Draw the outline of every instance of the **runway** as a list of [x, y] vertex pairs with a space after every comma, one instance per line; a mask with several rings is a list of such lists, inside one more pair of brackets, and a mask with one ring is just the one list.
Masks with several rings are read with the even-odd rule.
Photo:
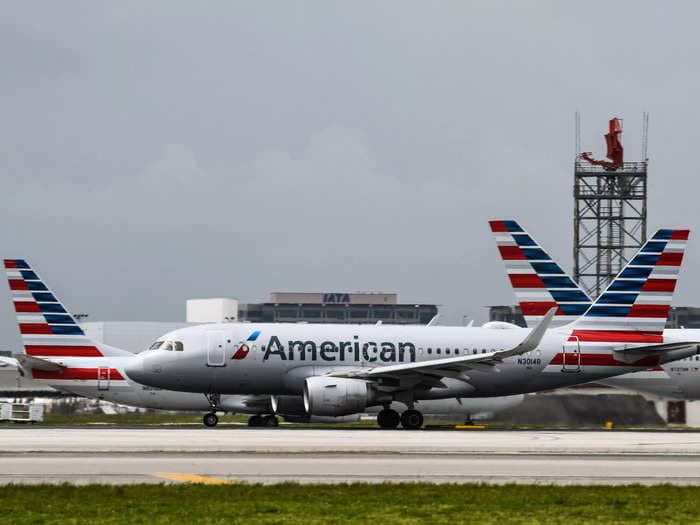
[[147, 428], [131, 429], [105, 428], [14, 428], [0, 428], [0, 483], [117, 483], [246, 482], [273, 483], [287, 481], [331, 483], [361, 481], [373, 482], [400, 481], [579, 484], [668, 483], [683, 485], [700, 485], [700, 433], [673, 432], [416, 431], [273, 429], [223, 428], [216, 429]]

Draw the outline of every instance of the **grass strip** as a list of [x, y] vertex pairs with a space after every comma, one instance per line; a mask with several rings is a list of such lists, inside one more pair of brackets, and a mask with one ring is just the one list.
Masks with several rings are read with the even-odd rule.
[[286, 483], [266, 486], [242, 484], [228, 485], [177, 484], [173, 485], [89, 485], [80, 487], [72, 485], [5, 486], [0, 488], [0, 523], [63, 524], [164, 524], [169, 523], [236, 524], [343, 524], [349, 523], [408, 524], [430, 523], [531, 524], [626, 523], [700, 523], [700, 487], [652, 486], [564, 486], [449, 484], [369, 484], [303, 485]]

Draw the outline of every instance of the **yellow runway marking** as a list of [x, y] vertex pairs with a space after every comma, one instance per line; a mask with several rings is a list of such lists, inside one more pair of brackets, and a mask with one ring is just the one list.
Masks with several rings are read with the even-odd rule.
[[487, 428], [486, 425], [455, 425], [454, 427], [455, 429], [466, 430], [484, 430]]
[[226, 479], [195, 474], [177, 473], [154, 473], [153, 476], [161, 478], [190, 483], [211, 484], [234, 484], [235, 482]]

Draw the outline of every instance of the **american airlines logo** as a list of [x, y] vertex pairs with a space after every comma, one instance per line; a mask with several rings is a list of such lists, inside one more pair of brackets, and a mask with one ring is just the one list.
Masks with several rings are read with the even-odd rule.
[[[231, 360], [240, 360], [245, 358], [250, 352], [250, 348], [248, 344], [242, 343], [238, 348], [234, 354], [232, 355]], [[260, 330], [256, 330], [247, 338], [247, 342], [256, 341], [259, 336], [261, 332]]]

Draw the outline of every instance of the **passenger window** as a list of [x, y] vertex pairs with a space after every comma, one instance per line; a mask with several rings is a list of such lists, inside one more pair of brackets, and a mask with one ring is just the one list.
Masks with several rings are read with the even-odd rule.
[[487, 352], [486, 349], [482, 349], [482, 354], [486, 353]]
[[174, 350], [182, 352], [184, 349], [183, 343], [180, 341], [175, 341], [174, 344]]
[[428, 354], [432, 354], [432, 348], [428, 348], [427, 351]]
[[436, 351], [437, 354], [441, 354], [441, 349], [439, 348], [437, 348]]
[[477, 354], [477, 349], [473, 349], [473, 354]]
[[451, 351], [450, 349], [446, 349], [445, 353], [446, 351], [446, 355], [447, 353], [448, 355], [452, 352]]

